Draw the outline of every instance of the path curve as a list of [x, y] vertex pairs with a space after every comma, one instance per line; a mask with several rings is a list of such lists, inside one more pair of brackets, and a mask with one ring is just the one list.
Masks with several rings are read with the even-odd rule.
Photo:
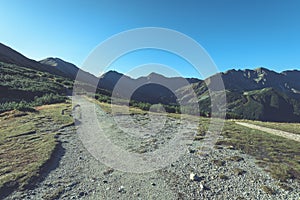
[[300, 142], [300, 135], [295, 134], [288, 132], [283, 131], [275, 129], [268, 128], [252, 124], [244, 122], [234, 122], [238, 124], [249, 128], [258, 130], [272, 134], [282, 137], [299, 142]]

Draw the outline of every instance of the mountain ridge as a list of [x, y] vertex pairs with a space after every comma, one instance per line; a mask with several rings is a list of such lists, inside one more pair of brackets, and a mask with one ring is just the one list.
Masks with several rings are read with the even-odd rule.
[[[193, 78], [171, 77], [166, 77], [160, 74], [153, 72], [146, 76], [139, 77], [135, 79], [125, 75], [116, 71], [109, 71], [98, 77], [82, 70], [75, 65], [58, 58], [49, 57], [38, 62], [30, 59], [24, 56], [11, 48], [0, 43], [0, 61], [6, 63], [14, 64], [18, 66], [41, 71], [67, 78], [73, 80], [81, 78], [79, 81], [85, 82], [91, 84], [97, 84], [97, 88], [101, 91], [106, 91], [102, 94], [111, 95], [114, 91], [122, 98], [127, 98], [143, 102], [154, 104], [161, 103], [175, 105], [181, 100], [188, 102], [192, 98], [188, 91], [192, 87], [198, 97], [200, 110], [210, 114], [210, 99], [209, 93], [211, 84], [217, 76], [221, 76], [225, 87], [227, 99], [227, 108], [228, 118], [238, 118], [255, 119], [267, 121], [300, 121], [300, 84], [299, 80], [300, 74], [300, 70], [289, 70], [278, 72], [262, 67], [254, 69], [246, 69], [240, 70], [232, 69], [225, 72], [221, 72], [203, 80]], [[81, 77], [76, 76], [80, 71]]]

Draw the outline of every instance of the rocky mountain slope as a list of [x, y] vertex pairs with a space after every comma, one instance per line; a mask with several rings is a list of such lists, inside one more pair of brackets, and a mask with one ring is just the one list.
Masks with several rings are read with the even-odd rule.
[[114, 91], [114, 93], [123, 98], [127, 98], [132, 99], [138, 101], [150, 103], [154, 104], [158, 103], [169, 104], [176, 104], [177, 99], [175, 95], [176, 91], [180, 88], [187, 86], [193, 83], [198, 83], [203, 81], [195, 78], [191, 78], [173, 77], [169, 78], [156, 73], [152, 73], [147, 76], [134, 79], [130, 77], [115, 71], [109, 71], [101, 76], [99, 82], [99, 87], [110, 91]]
[[[64, 74], [64, 76], [65, 76], [72, 79], [73, 80], [75, 80], [91, 84], [94, 84], [98, 82], [98, 78], [95, 76], [89, 73], [82, 70], [73, 64], [69, 62], [63, 60], [59, 58], [55, 58], [49, 57], [38, 62], [40, 63], [49, 67], [49, 66], [56, 69], [57, 70]], [[76, 76], [78, 75], [79, 72], [80, 74], [80, 76]]]
[[[295, 70], [293, 71], [286, 71], [279, 73], [263, 68], [259, 68], [254, 70], [230, 70], [224, 73], [220, 73], [223, 80], [226, 91], [227, 107], [227, 111], [228, 117], [238, 118], [253, 119], [269, 121], [300, 121], [300, 86], [297, 80], [300, 76], [300, 71]], [[208, 83], [214, 82], [216, 76], [212, 76], [205, 80], [205, 82], [193, 84], [193, 87], [199, 98], [200, 108], [206, 110], [206, 112], [210, 112], [210, 100], [208, 87], [213, 90]], [[180, 88], [178, 92], [185, 93], [185, 88]], [[185, 99], [189, 97], [183, 95]]]
[[[213, 82], [217, 75], [210, 77], [203, 81], [198, 79], [177, 77], [168, 78], [156, 73], [152, 73], [147, 76], [135, 79], [115, 71], [110, 71], [99, 77], [93, 75], [80, 69], [71, 63], [62, 60], [58, 58], [47, 58], [39, 62], [29, 59], [12, 49], [0, 43], [0, 62], [14, 64], [14, 67], [23, 67], [55, 75], [70, 80], [76, 79], [77, 73], [81, 74], [79, 81], [98, 86], [97, 92], [109, 96], [113, 93], [118, 97], [131, 99], [140, 102], [155, 104], [159, 103], [171, 105], [176, 105], [180, 100], [188, 101], [192, 99], [189, 91], [191, 86], [193, 88], [198, 97], [200, 110], [209, 115], [210, 111], [210, 97], [208, 87]], [[252, 70], [231, 70], [218, 74], [222, 77], [226, 91], [227, 105], [227, 117], [232, 118], [240, 118], [270, 121], [300, 121], [300, 83], [298, 80], [300, 76], [300, 71], [296, 70], [290, 71], [285, 71], [280, 73], [264, 68], [260, 68]], [[87, 89], [92, 91], [93, 87], [86, 86]]]

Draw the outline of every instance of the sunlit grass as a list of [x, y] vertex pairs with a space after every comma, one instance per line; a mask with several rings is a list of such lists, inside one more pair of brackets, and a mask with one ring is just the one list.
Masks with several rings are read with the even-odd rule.
[[225, 138], [218, 141], [217, 144], [218, 145], [234, 146], [234, 149], [240, 150], [244, 153], [254, 156], [257, 160], [257, 163], [273, 176], [275, 178], [281, 181], [285, 181], [288, 179], [294, 179], [300, 181], [300, 146], [299, 142], [287, 139], [274, 135], [260, 131], [241, 126], [231, 121], [227, 121], [225, 125], [224, 129], [221, 135]]
[[[0, 120], [1, 124], [0, 129], [0, 191], [5, 190], [8, 186], [14, 188], [23, 188], [29, 184], [33, 177], [39, 176], [41, 168], [50, 158], [57, 144], [56, 140], [53, 136], [56, 134], [54, 124], [59, 127], [72, 122], [74, 120], [68, 114], [64, 115], [60, 114], [62, 109], [67, 109], [70, 111], [70, 104], [54, 104], [56, 105], [42, 106], [36, 109], [39, 111], [32, 113], [24, 113], [17, 111], [12, 111], [5, 113], [0, 116]], [[42, 130], [51, 130], [46, 132]]]
[[271, 122], [266, 122], [256, 121], [248, 120], [244, 120], [244, 122], [250, 123], [252, 124], [261, 126], [274, 129], [280, 130], [292, 133], [299, 134], [300, 134], [300, 123], [289, 123]]

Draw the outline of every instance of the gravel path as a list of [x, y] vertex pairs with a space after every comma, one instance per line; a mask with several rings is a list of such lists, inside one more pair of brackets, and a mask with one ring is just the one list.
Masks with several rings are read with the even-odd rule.
[[256, 125], [243, 122], [235, 122], [238, 124], [252, 129], [256, 129], [262, 131], [279, 136], [289, 139], [299, 142], [300, 142], [300, 135], [295, 134], [279, 130], [269, 128]]
[[[187, 145], [183, 155], [177, 160], [158, 170], [145, 173], [135, 173], [123, 172], [107, 166], [95, 159], [85, 147], [74, 127], [68, 127], [59, 131], [63, 133], [59, 137], [64, 153], [59, 160], [58, 167], [51, 171], [34, 189], [15, 192], [6, 199], [127, 199], [248, 199], [300, 199], [299, 184], [290, 180], [289, 185], [293, 190], [286, 191], [279, 187], [279, 182], [273, 179], [264, 171], [256, 165], [253, 158], [238, 151], [224, 148], [212, 148], [209, 153], [202, 153], [201, 148], [201, 141], [194, 141]], [[102, 128], [111, 140], [125, 150], [143, 155], [147, 152], [154, 152], [161, 148], [169, 142], [173, 132], [177, 130], [179, 123], [177, 119], [167, 118], [165, 125], [158, 134], [151, 134], [151, 126], [141, 134], [141, 127], [150, 122], [147, 116], [138, 114], [134, 115], [123, 115], [117, 116], [119, 123], [127, 124], [130, 116], [139, 126], [129, 127], [126, 131], [140, 135], [133, 139], [123, 136], [119, 128], [112, 124], [112, 115], [104, 113], [100, 107], [96, 105], [97, 120], [105, 122], [106, 126]], [[188, 131], [198, 131], [188, 122], [183, 122]], [[161, 122], [161, 117], [152, 117], [154, 124]], [[270, 188], [275, 194], [268, 194], [263, 188]]]

